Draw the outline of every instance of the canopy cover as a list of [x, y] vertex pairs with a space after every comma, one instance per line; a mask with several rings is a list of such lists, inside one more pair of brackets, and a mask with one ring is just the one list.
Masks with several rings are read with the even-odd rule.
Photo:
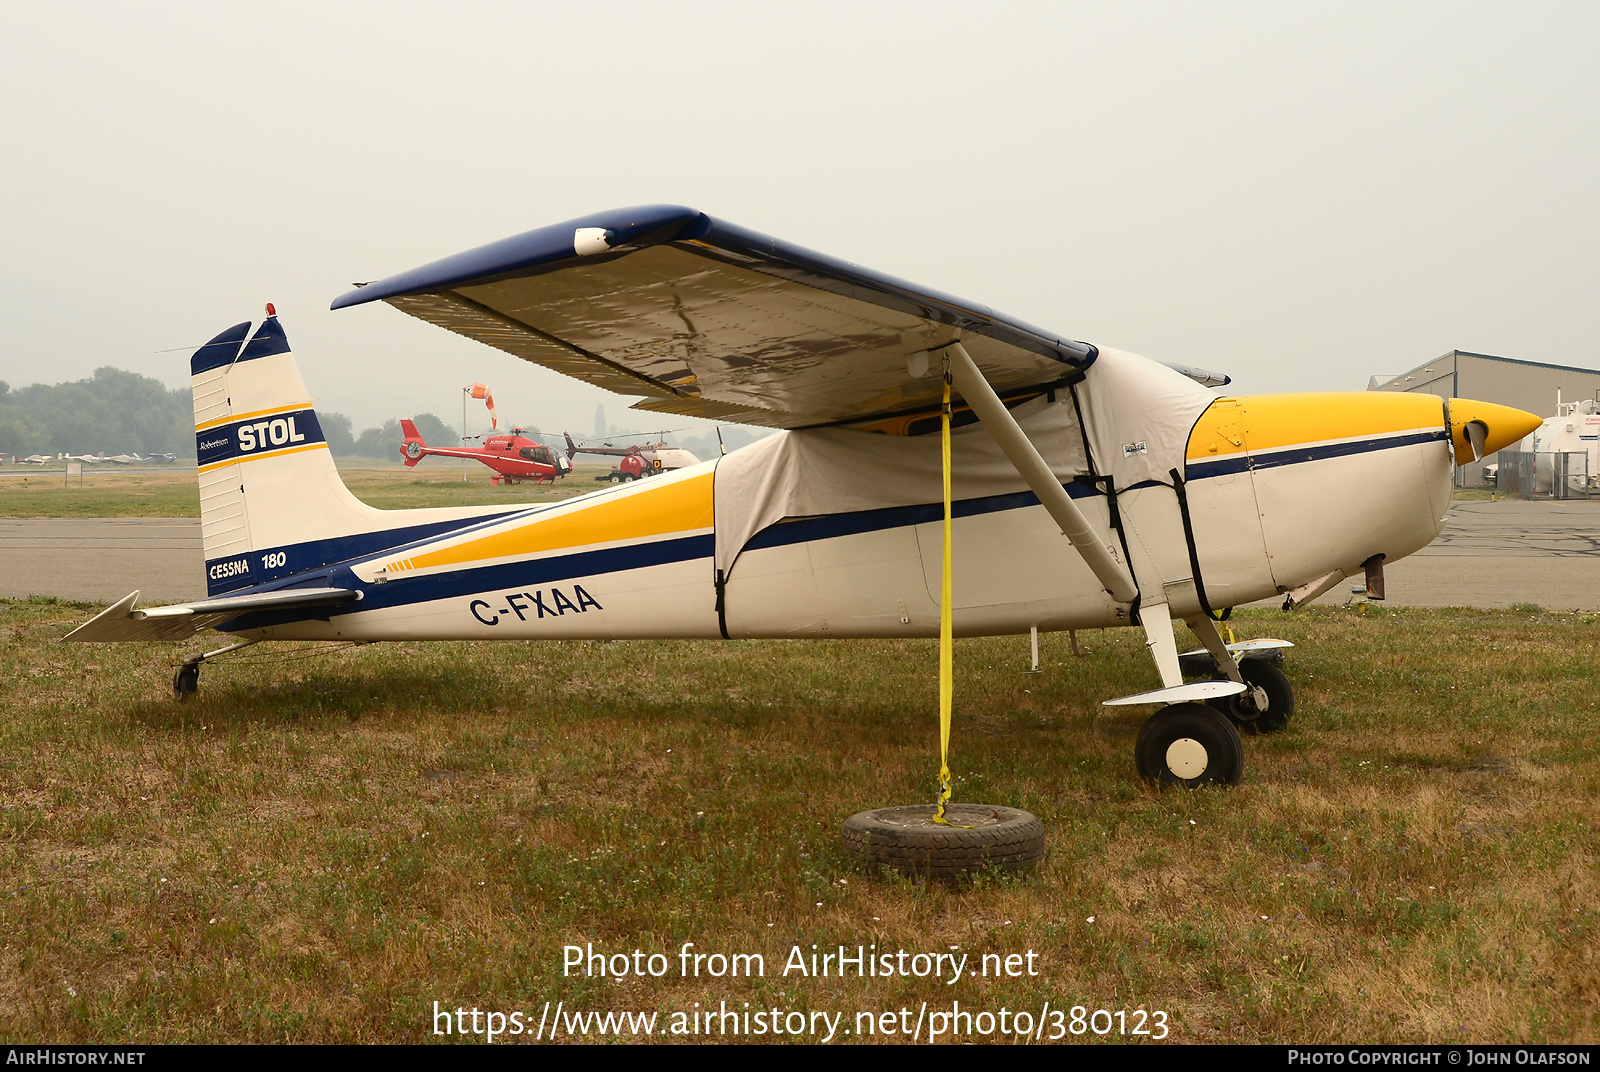
[[[718, 464], [715, 479], [716, 568], [730, 576], [739, 553], [758, 533], [786, 519], [858, 514], [874, 510], [942, 503], [942, 460], [938, 435], [888, 436], [832, 427], [781, 432], [726, 456]], [[1210, 393], [1180, 373], [1131, 354], [1105, 348], [1076, 391], [1078, 405], [1069, 390], [1037, 397], [1014, 408], [1012, 414], [1063, 486], [1083, 476], [1110, 476], [1118, 489], [1149, 482], [1171, 483], [1170, 470], [1181, 469], [1190, 428], [1211, 401]], [[1025, 492], [1028, 487], [983, 426], [973, 423], [952, 433], [952, 496], [957, 503]], [[1092, 472], [1085, 455], [1085, 440], [1095, 456]]]

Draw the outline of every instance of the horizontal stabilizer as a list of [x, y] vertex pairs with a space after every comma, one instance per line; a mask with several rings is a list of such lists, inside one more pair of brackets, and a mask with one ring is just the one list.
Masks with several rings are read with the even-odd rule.
[[332, 588], [305, 588], [225, 597], [143, 610], [134, 609], [140, 592], [134, 592], [66, 636], [64, 640], [78, 642], [172, 641], [184, 640], [243, 613], [258, 611], [274, 611], [333, 606], [358, 600], [361, 594], [355, 590]]

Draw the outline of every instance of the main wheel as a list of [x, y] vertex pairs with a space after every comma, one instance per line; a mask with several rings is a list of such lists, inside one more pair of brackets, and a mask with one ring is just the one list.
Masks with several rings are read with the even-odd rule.
[[[1210, 705], [1228, 717], [1242, 731], [1254, 734], [1272, 733], [1285, 728], [1294, 710], [1293, 689], [1286, 674], [1274, 664], [1262, 659], [1251, 658], [1240, 661], [1240, 670], [1246, 684], [1253, 687], [1243, 693], [1207, 701]], [[1260, 705], [1254, 694], [1255, 687], [1261, 689], [1266, 698], [1265, 706]]]
[[887, 866], [908, 875], [953, 878], [983, 868], [1007, 871], [1030, 870], [1043, 855], [1045, 842], [1042, 822], [1031, 813], [1006, 807], [969, 804], [946, 804], [947, 826], [933, 822], [934, 806], [925, 804], [880, 809], [858, 813], [845, 820], [842, 830], [842, 847], [857, 863], [870, 867]]
[[1136, 763], [1141, 776], [1151, 782], [1195, 788], [1204, 784], [1236, 784], [1243, 774], [1243, 742], [1233, 724], [1221, 713], [1201, 704], [1181, 703], [1158, 710], [1140, 729], [1135, 746]]
[[180, 701], [197, 692], [199, 668], [198, 664], [185, 664], [176, 671], [173, 681], [173, 687], [175, 699]]

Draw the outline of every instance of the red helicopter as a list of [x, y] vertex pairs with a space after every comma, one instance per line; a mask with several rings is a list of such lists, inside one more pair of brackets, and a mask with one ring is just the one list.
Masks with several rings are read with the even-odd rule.
[[609, 443], [599, 447], [576, 444], [569, 433], [564, 433], [567, 448], [566, 457], [570, 460], [579, 452], [619, 458], [612, 473], [595, 477], [597, 481], [623, 482], [635, 480], [699, 464], [699, 459], [687, 450], [670, 446], [663, 440], [615, 448]]
[[405, 465], [412, 468], [428, 455], [479, 460], [495, 472], [490, 481], [492, 485], [526, 482], [545, 483], [567, 475], [571, 468], [569, 459], [522, 435], [523, 429], [513, 427], [508, 435], [492, 436], [485, 439], [481, 448], [440, 448], [427, 446], [412, 420], [403, 419], [400, 424], [405, 438], [400, 451]]

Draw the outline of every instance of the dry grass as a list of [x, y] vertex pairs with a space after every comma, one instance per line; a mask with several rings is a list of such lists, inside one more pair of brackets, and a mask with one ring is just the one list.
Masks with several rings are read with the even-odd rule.
[[[1064, 637], [1045, 637], [1046, 673], [1025, 677], [1026, 638], [957, 642], [957, 798], [1027, 807], [1046, 819], [1050, 856], [1033, 878], [942, 887], [850, 872], [837, 849], [838, 823], [853, 810], [929, 798], [936, 761], [934, 646], [928, 642], [409, 644], [220, 663], [205, 670], [198, 699], [178, 706], [167, 692], [176, 649], [162, 646], [69, 647], [54, 643], [87, 610], [34, 602], [0, 606], [0, 1037], [8, 1041], [427, 1041], [433, 1004], [537, 1012], [546, 999], [585, 1009], [683, 1009], [697, 1002], [854, 1012], [960, 999], [966, 1008], [1065, 1006], [1168, 1010], [1175, 1041], [1596, 1041], [1600, 981], [1600, 780], [1592, 619], [1525, 612], [1339, 610], [1240, 613], [1245, 631], [1288, 636], [1300, 710], [1289, 733], [1249, 740], [1245, 783], [1229, 791], [1160, 792], [1135, 784], [1130, 751], [1142, 714], [1096, 703], [1154, 683], [1135, 633], [1087, 636], [1088, 657], [1072, 659]], [[777, 972], [793, 944], [1040, 954], [1040, 977], [960, 982], [784, 978]], [[671, 952], [688, 940], [704, 951], [765, 953], [767, 977], [748, 981], [563, 979], [562, 945]]]

